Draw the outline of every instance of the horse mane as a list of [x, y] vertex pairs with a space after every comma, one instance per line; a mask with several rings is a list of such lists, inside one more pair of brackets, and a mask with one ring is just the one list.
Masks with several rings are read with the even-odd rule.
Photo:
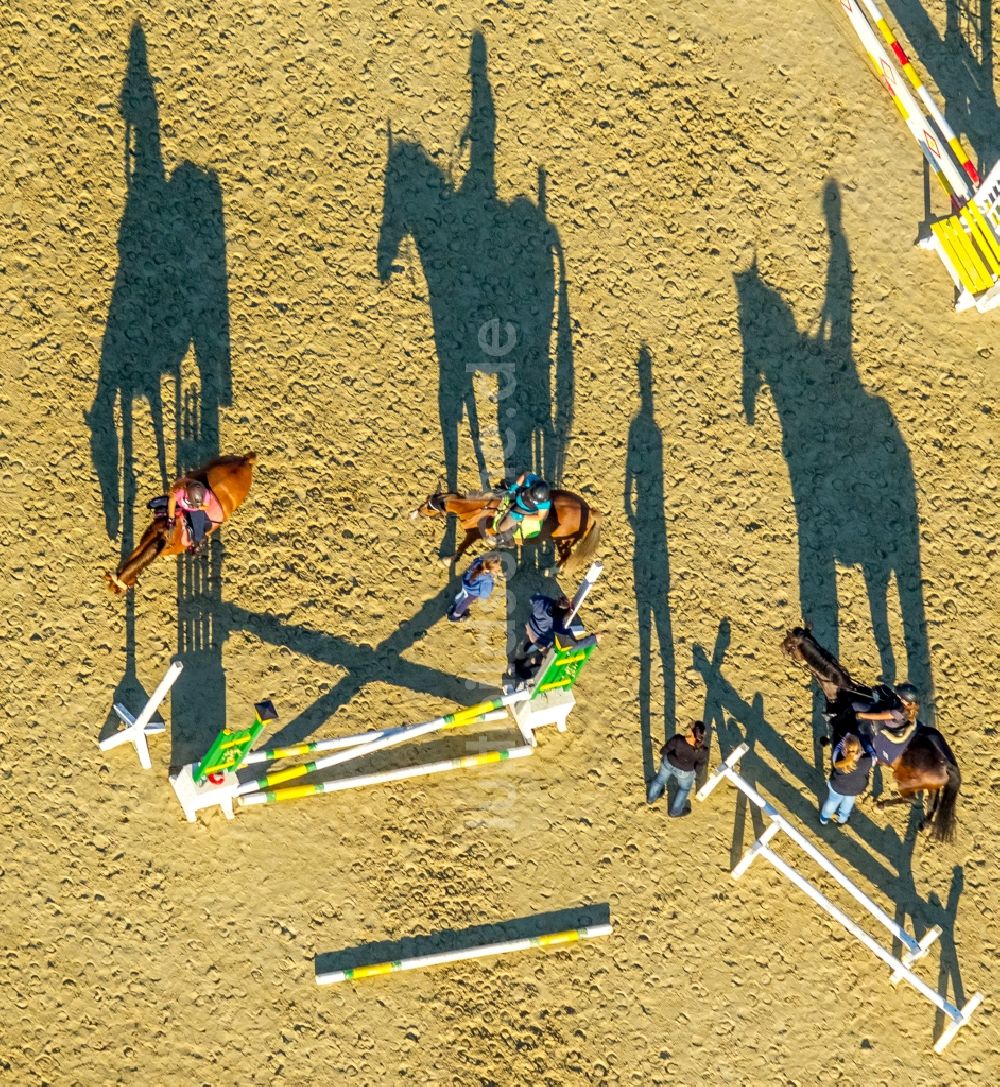
[[831, 653], [818, 643], [810, 630], [803, 627], [798, 627], [789, 631], [782, 643], [782, 647], [793, 660], [804, 665], [822, 682], [830, 683], [840, 689], [848, 689], [856, 686], [849, 673]]

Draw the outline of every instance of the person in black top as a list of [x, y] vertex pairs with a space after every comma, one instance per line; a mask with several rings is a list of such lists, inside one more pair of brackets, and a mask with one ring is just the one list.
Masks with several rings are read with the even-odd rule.
[[695, 783], [697, 773], [707, 762], [708, 750], [704, 743], [705, 727], [702, 721], [694, 721], [686, 734], [677, 734], [670, 738], [661, 750], [661, 764], [657, 774], [650, 783], [647, 795], [647, 802], [652, 805], [662, 796], [671, 777], [677, 782], [677, 791], [667, 810], [670, 817], [677, 818], [690, 814], [690, 805], [686, 805], [687, 798]]
[[572, 607], [572, 602], [565, 596], [556, 598], [537, 593], [530, 597], [531, 612], [525, 627], [525, 634], [516, 647], [510, 659], [505, 677], [505, 689], [508, 684], [512, 688], [527, 683], [534, 676], [546, 650], [554, 644], [558, 649], [572, 648], [585, 648], [598, 642], [600, 637], [596, 634], [588, 635], [576, 632], [566, 622]]
[[832, 752], [832, 768], [828, 784], [828, 796], [821, 806], [819, 816], [820, 823], [826, 825], [833, 819], [841, 825], [847, 822], [858, 796], [867, 788], [873, 758], [864, 751], [860, 740], [854, 733], [848, 733]]

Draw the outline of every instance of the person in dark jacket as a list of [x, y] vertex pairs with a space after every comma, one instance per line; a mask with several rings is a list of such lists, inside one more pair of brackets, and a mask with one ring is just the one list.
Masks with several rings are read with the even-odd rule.
[[819, 822], [826, 826], [832, 819], [842, 825], [846, 823], [859, 795], [867, 788], [874, 759], [864, 751], [860, 738], [852, 733], [848, 733], [832, 752], [832, 768], [828, 784], [828, 797], [820, 807]]
[[653, 804], [664, 794], [669, 780], [673, 778], [677, 785], [677, 791], [668, 808], [670, 818], [678, 818], [690, 814], [691, 807], [685, 803], [696, 781], [697, 772], [707, 764], [708, 750], [704, 743], [705, 727], [702, 721], [694, 721], [686, 734], [674, 734], [661, 749], [661, 764], [658, 772], [649, 785], [646, 802]]

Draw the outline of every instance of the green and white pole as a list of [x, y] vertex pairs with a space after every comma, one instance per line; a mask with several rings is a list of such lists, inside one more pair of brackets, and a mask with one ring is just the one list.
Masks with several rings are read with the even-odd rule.
[[467, 769], [530, 756], [534, 750], [530, 745], [458, 757], [448, 760], [314, 784], [307, 784], [257, 792], [240, 796], [237, 802], [242, 806], [265, 805], [317, 795], [387, 783], [459, 769]]

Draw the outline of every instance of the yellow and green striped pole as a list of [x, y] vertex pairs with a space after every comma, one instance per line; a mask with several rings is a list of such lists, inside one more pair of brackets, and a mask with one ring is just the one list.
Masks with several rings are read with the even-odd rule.
[[432, 954], [349, 969], [318, 973], [316, 979], [319, 985], [325, 985], [417, 969], [440, 964], [526, 950], [533, 948], [551, 948], [611, 934], [613, 926], [609, 923], [562, 931], [561, 932]]
[[530, 694], [525, 691], [520, 691], [479, 703], [444, 716], [419, 724], [389, 731], [368, 742], [354, 746], [329, 756], [269, 773], [260, 778], [241, 783], [237, 788], [236, 795], [240, 796], [264, 790], [307, 775], [434, 732], [461, 727], [478, 721], [497, 710], [527, 699]]
[[265, 805], [312, 796], [381, 784], [453, 770], [473, 768], [529, 756], [535, 750], [529, 744], [519, 747], [480, 753], [437, 762], [319, 783], [290, 786], [273, 790], [264, 790], [240, 796], [237, 800], [241, 806]]

